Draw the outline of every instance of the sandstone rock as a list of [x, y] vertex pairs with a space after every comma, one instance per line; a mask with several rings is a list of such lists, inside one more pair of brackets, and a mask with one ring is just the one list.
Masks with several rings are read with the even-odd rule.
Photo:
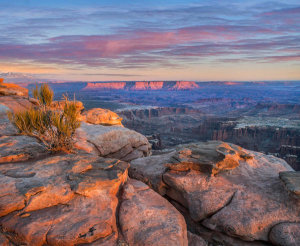
[[23, 111], [27, 109], [30, 109], [33, 105], [29, 100], [23, 97], [13, 96], [0, 96], [0, 104], [1, 104], [7, 107], [12, 111], [16, 112]]
[[128, 164], [121, 161], [86, 155], [69, 155], [52, 157], [29, 163], [20, 163], [0, 165], [0, 175], [0, 203], [1, 213], [0, 224], [3, 232], [10, 236], [10, 240], [17, 245], [73, 245], [97, 242], [101, 245], [116, 245], [118, 234], [115, 215], [118, 203], [117, 194], [122, 184], [126, 181]]
[[0, 163], [22, 161], [34, 158], [42, 155], [46, 153], [47, 153], [46, 147], [40, 143], [34, 138], [27, 136], [4, 136], [0, 137]]
[[203, 239], [199, 236], [188, 231], [188, 246], [208, 246], [208, 243]]
[[92, 109], [87, 111], [82, 114], [82, 118], [85, 122], [93, 124], [105, 125], [106, 126], [118, 125], [122, 126], [122, 118], [115, 113], [107, 109], [98, 108], [94, 108]]
[[9, 83], [3, 83], [3, 80], [1, 84], [0, 82], [0, 96], [11, 96], [15, 95], [17, 96], [28, 97], [28, 89], [22, 87], [18, 85]]
[[100, 156], [101, 156], [119, 159], [126, 161], [130, 161], [134, 159], [149, 155], [150, 153], [150, 145], [146, 137], [134, 131], [118, 126], [111, 126], [93, 125], [85, 123], [82, 123], [80, 128], [76, 132], [76, 142], [75, 146], [79, 149], [84, 150], [90, 153], [95, 153], [96, 150]]
[[120, 215], [119, 222], [124, 236], [129, 245], [143, 245], [147, 246], [154, 245], [188, 245], [186, 225], [183, 216], [166, 200], [152, 190], [146, 185], [139, 181], [131, 180], [125, 185], [123, 192], [123, 202], [121, 203], [119, 215]]
[[300, 199], [300, 171], [296, 172], [292, 171], [286, 171], [288, 172], [283, 172], [279, 173], [279, 176], [280, 178], [283, 182], [288, 192], [289, 192], [297, 198]]
[[189, 144], [188, 147], [181, 146], [177, 147], [177, 150], [171, 158], [170, 163], [166, 165], [172, 170], [179, 171], [187, 171], [191, 169], [214, 175], [223, 170], [230, 170], [236, 168], [239, 164], [239, 160], [243, 160], [249, 158], [250, 160], [253, 156], [248, 155], [243, 151], [241, 147], [234, 145], [225, 143], [221, 143], [216, 141], [211, 141], [204, 144]]
[[300, 223], [281, 223], [279, 224], [274, 226], [271, 231], [269, 236], [272, 243], [279, 246], [296, 246], [300, 245]]
[[0, 235], [0, 245], [3, 246], [14, 246], [1, 232]]
[[[212, 176], [205, 170], [196, 168], [192, 165], [184, 169], [166, 170], [162, 167], [173, 160], [174, 155], [169, 153], [164, 155], [159, 158], [154, 156], [133, 161], [129, 173], [136, 178], [142, 177], [141, 180], [147, 180], [158, 192], [162, 192], [157, 187], [165, 186], [162, 194], [177, 202], [187, 209], [192, 220], [214, 231], [225, 233], [230, 236], [240, 238], [247, 241], [260, 240], [268, 241], [268, 234], [273, 226], [282, 222], [300, 222], [300, 206], [288, 194], [285, 190], [278, 177], [279, 172], [292, 170], [286, 162], [273, 156], [268, 156], [260, 153], [245, 150], [231, 144], [227, 144], [213, 141], [214, 142], [192, 144], [189, 152], [189, 145], [180, 146], [186, 149], [184, 156], [179, 162], [187, 156], [192, 158], [193, 149], [198, 146], [200, 155], [204, 149], [206, 149], [207, 159], [212, 161], [212, 167], [217, 165], [218, 159], [214, 159], [218, 146], [222, 146], [222, 152], [230, 154], [231, 150], [244, 152], [243, 157], [235, 159], [238, 163], [234, 169], [226, 172], [219, 172], [216, 176]], [[141, 164], [143, 160], [147, 160], [147, 165], [154, 165], [155, 170], [154, 175], [149, 175], [149, 168], [145, 168], [146, 164]], [[167, 162], [168, 156], [172, 155]], [[178, 156], [183, 153], [177, 153]]]
[[6, 136], [13, 135], [17, 134], [18, 132], [18, 131], [14, 125], [12, 124], [8, 118], [7, 113], [7, 112], [11, 110], [7, 107], [1, 104], [0, 105], [0, 137], [6, 135]]
[[175, 151], [172, 151], [172, 152], [162, 155], [151, 156], [143, 158], [135, 159], [130, 162], [129, 175], [132, 178], [142, 181], [155, 190], [159, 192], [159, 194], [164, 195], [166, 194], [167, 185], [163, 182], [163, 174], [166, 172], [167, 168], [163, 163], [168, 163], [172, 156], [174, 155]]

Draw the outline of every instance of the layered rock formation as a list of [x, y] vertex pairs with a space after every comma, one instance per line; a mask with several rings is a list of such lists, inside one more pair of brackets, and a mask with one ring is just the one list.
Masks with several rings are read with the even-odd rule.
[[193, 81], [160, 81], [152, 81], [148, 82], [144, 81], [142, 82], [106, 82], [88, 83], [84, 89], [85, 90], [138, 90], [189, 90], [196, 89], [200, 87]]
[[[172, 205], [142, 183], [138, 181], [131, 180], [124, 186], [127, 179], [127, 171], [129, 164], [121, 161], [86, 155], [66, 155], [46, 158], [35, 162], [0, 165], [0, 206], [0, 220], [2, 236], [16, 245], [107, 245], [119, 245], [125, 239], [126, 245], [165, 245], [170, 241], [173, 245], [188, 246], [186, 225], [183, 217]], [[131, 217], [134, 212], [140, 220], [142, 227]], [[150, 213], [150, 211], [165, 211], [163, 218], [156, 213]]]
[[[292, 171], [285, 161], [272, 156], [268, 156], [260, 153], [246, 150], [234, 145], [216, 141], [179, 146], [171, 152], [163, 155], [149, 157], [132, 161], [129, 172], [130, 176], [144, 182], [161, 194], [169, 198], [184, 214], [189, 223], [190, 229], [209, 239], [207, 233], [203, 233], [203, 227], [217, 233], [218, 237], [226, 241], [234, 240], [236, 242], [229, 245], [245, 245], [236, 240], [274, 242], [275, 238], [289, 230], [285, 227], [278, 227], [282, 223], [289, 223], [296, 228], [300, 222], [300, 202], [287, 192], [279, 177], [279, 172]], [[300, 242], [299, 235], [290, 233], [288, 241]], [[211, 176], [215, 167], [219, 167], [217, 175]], [[277, 236], [270, 234], [273, 229]], [[282, 244], [286, 245], [297, 245], [295, 244]]]

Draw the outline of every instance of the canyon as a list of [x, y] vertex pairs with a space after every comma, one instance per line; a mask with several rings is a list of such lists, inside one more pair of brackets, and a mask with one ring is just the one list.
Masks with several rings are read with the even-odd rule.
[[58, 83], [52, 83], [51, 86], [57, 94], [56, 100], [61, 99], [61, 95], [65, 93], [76, 94], [77, 99], [84, 103], [86, 109], [97, 108], [105, 108], [115, 111], [123, 118], [122, 122], [124, 126], [141, 133], [147, 136], [152, 144], [155, 151], [166, 149], [177, 145], [196, 141], [217, 140], [229, 141], [249, 149], [284, 158], [294, 168], [300, 170], [299, 140], [300, 136], [300, 84], [296, 82], [193, 82], [174, 81], [138, 82], [133, 82]]
[[[123, 116], [104, 108], [85, 108], [85, 103], [77, 102], [75, 107], [80, 113], [81, 126], [76, 130], [74, 153], [51, 153], [38, 139], [20, 134], [8, 118], [7, 111], [18, 112], [34, 107], [36, 101], [26, 95], [27, 90], [23, 88], [24, 95], [18, 94], [19, 88], [10, 85], [0, 97], [0, 244], [5, 246], [20, 245], [94, 245], [127, 246], [131, 245], [220, 246], [256, 246], [279, 245], [294, 246], [300, 244], [300, 199], [299, 172], [295, 172], [283, 159], [246, 149], [234, 144], [221, 141], [197, 141], [193, 143], [183, 143], [154, 152], [146, 136], [125, 127], [128, 122], [148, 122], [152, 126], [151, 120], [160, 121], [161, 129], [171, 129], [175, 120], [188, 127], [208, 116], [203, 110], [183, 107], [169, 107], [141, 109], [125, 109]], [[51, 110], [60, 110], [64, 102], [56, 101], [51, 105]], [[282, 153], [291, 152], [289, 145], [281, 145]], [[238, 118], [235, 126], [245, 126], [245, 122]], [[179, 133], [179, 125], [175, 126], [173, 137]], [[298, 145], [297, 139], [291, 140], [286, 143]], [[218, 134], [216, 138], [223, 137], [227, 134]], [[279, 123], [269, 120], [274, 125]], [[236, 137], [244, 136], [243, 132]], [[282, 131], [282, 137], [287, 134]], [[203, 129], [198, 131], [207, 132]]]

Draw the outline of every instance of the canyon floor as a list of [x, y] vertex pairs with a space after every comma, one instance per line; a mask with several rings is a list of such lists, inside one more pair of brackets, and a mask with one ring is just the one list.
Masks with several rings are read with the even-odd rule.
[[[7, 111], [19, 111], [31, 107], [34, 100], [29, 99], [26, 90], [21, 91], [17, 88], [2, 89], [0, 101], [0, 245], [7, 245], [144, 245], [217, 246], [221, 245], [248, 246], [278, 245], [295, 246], [300, 244], [300, 176], [285, 160], [269, 155], [245, 149], [237, 145], [220, 141], [211, 141], [183, 144], [164, 150], [161, 154], [151, 155], [151, 145], [145, 136], [122, 125], [120, 116], [110, 111], [99, 108], [83, 111], [81, 115], [82, 124], [76, 133], [76, 153], [68, 154], [60, 153], [52, 154], [35, 138], [18, 134], [17, 130], [7, 117]], [[54, 110], [59, 110], [60, 103], [53, 103]], [[78, 103], [78, 109], [82, 110], [82, 104]]]

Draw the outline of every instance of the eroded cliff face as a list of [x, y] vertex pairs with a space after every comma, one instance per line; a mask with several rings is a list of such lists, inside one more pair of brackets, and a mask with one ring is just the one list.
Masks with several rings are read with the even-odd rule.
[[138, 90], [188, 90], [200, 88], [199, 87], [194, 81], [176, 81], [172, 82], [166, 81], [144, 81], [140, 82], [138, 81], [136, 82], [105, 82], [91, 83], [87, 83], [86, 88], [85, 86], [84, 90]]

